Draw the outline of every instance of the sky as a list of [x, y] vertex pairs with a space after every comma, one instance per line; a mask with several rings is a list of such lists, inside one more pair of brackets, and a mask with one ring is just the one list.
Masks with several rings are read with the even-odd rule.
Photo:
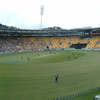
[[43, 28], [51, 27], [56, 26], [60, 27], [64, 29], [80, 28], [87, 27], [100, 27], [100, 0], [0, 0], [0, 23], [6, 25], [10, 26], [14, 26], [23, 29], [39, 29], [41, 28], [40, 25], [41, 16], [40, 14], [41, 10], [40, 9], [42, 4], [44, 7], [44, 9], [42, 17], [42, 28]]

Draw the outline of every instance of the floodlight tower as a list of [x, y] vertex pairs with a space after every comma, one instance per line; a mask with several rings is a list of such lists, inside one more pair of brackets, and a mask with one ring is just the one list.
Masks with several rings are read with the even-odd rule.
[[40, 29], [42, 29], [42, 17], [44, 13], [44, 6], [42, 5], [41, 4], [40, 11], [41, 9], [40, 13], [41, 17], [40, 22]]

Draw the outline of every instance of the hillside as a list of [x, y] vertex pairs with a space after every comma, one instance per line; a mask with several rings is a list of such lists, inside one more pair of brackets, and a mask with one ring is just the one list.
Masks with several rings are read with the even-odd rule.
[[6, 29], [15, 30], [20, 28], [18, 28], [13, 26], [9, 26], [1, 24], [0, 25], [0, 29]]

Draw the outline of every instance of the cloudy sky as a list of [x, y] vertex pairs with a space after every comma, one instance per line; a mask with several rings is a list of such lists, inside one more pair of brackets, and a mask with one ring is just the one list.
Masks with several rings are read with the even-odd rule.
[[100, 0], [0, 0], [0, 23], [5, 25], [14, 26], [19, 27], [17, 28], [30, 29], [39, 29], [40, 27], [40, 17], [41, 19], [40, 12], [40, 6], [43, 5], [44, 5], [44, 12], [42, 22], [42, 26], [43, 28], [46, 27], [58, 26], [67, 29], [73, 28], [88, 27], [100, 27]]

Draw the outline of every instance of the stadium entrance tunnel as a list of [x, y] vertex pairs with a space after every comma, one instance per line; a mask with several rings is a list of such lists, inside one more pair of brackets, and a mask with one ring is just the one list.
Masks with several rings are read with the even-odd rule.
[[47, 46], [47, 49], [49, 49], [49, 46]]
[[72, 48], [79, 49], [86, 48], [87, 44], [88, 43], [76, 43], [78, 44], [73, 44], [69, 47]]

